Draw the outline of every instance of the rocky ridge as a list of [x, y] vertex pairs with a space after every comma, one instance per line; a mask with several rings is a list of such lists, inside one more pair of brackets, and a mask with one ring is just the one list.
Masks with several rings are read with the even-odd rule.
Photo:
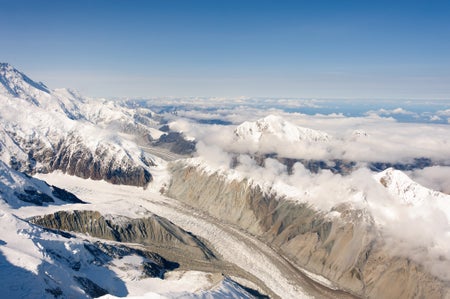
[[201, 260], [217, 259], [214, 254], [203, 241], [185, 231], [164, 218], [154, 215], [148, 216], [144, 218], [135, 219], [131, 219], [124, 216], [104, 215], [96, 211], [80, 210], [73, 211], [59, 211], [52, 214], [34, 217], [29, 220], [33, 223], [48, 228], [72, 232], [87, 234], [93, 237], [120, 242], [129, 243], [134, 243], [149, 247], [177, 251], [191, 257]]

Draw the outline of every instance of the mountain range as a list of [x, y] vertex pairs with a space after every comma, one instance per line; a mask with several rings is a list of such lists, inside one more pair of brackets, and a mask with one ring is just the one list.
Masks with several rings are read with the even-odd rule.
[[[328, 144], [337, 138], [324, 131], [298, 126], [275, 114], [234, 126], [232, 140], [241, 150], [216, 153], [237, 161], [233, 167], [217, 167], [195, 150], [197, 141], [184, 136], [183, 132], [173, 130], [166, 115], [125, 101], [87, 98], [70, 89], [50, 89], [43, 83], [34, 81], [7, 63], [0, 63], [0, 279], [4, 295], [10, 298], [108, 298], [129, 296], [187, 298], [450, 298], [449, 246], [450, 196], [418, 184], [400, 170], [384, 165], [382, 172], [353, 160], [349, 171], [334, 172], [325, 166], [336, 161], [323, 161], [324, 167], [311, 171], [306, 166], [310, 161], [291, 160], [287, 163], [279, 148], [293, 148], [299, 152], [317, 144]], [[355, 130], [349, 138], [371, 138], [366, 132]], [[435, 232], [421, 241], [414, 237], [413, 225], [421, 236]]]

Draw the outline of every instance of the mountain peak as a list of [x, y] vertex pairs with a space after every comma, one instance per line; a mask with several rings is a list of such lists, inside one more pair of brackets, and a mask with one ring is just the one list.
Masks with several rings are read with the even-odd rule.
[[0, 70], [10, 70], [15, 69], [8, 63], [0, 62]]
[[424, 201], [434, 200], [438, 198], [450, 198], [450, 196], [444, 194], [434, 190], [425, 187], [417, 183], [410, 178], [403, 172], [392, 168], [389, 168], [375, 175], [375, 179], [381, 183], [388, 191], [393, 197], [399, 199], [403, 203], [409, 205], [421, 205]]
[[287, 121], [280, 116], [273, 115], [269, 115], [254, 122], [245, 122], [236, 128], [235, 135], [238, 139], [252, 140], [257, 143], [262, 138], [271, 138], [275, 137], [279, 139], [291, 142], [302, 141], [314, 142], [321, 141], [327, 141], [331, 138], [327, 133], [320, 131], [297, 126]]
[[23, 98], [34, 103], [34, 104], [40, 106], [36, 98], [43, 93], [48, 95], [50, 92], [47, 86], [46, 86], [41, 82], [36, 82], [31, 79], [8, 63], [0, 63], [0, 94], [5, 94], [3, 95]]

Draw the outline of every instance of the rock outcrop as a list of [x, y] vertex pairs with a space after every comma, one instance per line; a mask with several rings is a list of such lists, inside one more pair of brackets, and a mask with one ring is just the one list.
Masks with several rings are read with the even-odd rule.
[[190, 155], [195, 152], [196, 143], [193, 141], [186, 140], [182, 134], [178, 132], [167, 132], [167, 134], [161, 135], [159, 139], [151, 144], [154, 146], [165, 148], [169, 150], [174, 153], [182, 155]]
[[38, 225], [48, 228], [72, 232], [84, 233], [94, 237], [121, 242], [132, 243], [178, 251], [194, 258], [206, 260], [215, 259], [215, 255], [201, 240], [164, 218], [154, 215], [145, 218], [133, 219], [122, 216], [103, 215], [96, 211], [78, 210], [73, 211], [59, 211], [52, 214], [31, 218], [30, 221]]

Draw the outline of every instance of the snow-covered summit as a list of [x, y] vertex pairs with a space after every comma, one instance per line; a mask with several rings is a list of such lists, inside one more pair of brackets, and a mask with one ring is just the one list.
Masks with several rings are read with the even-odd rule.
[[375, 175], [375, 179], [381, 183], [385, 187], [386, 187], [390, 195], [395, 198], [400, 200], [401, 203], [414, 206], [423, 204], [425, 202], [440, 199], [445, 199], [450, 201], [450, 196], [434, 190], [429, 189], [415, 182], [403, 172], [392, 168], [389, 168]]
[[71, 119], [84, 119], [80, 110], [80, 104], [86, 101], [82, 96], [73, 91], [63, 89], [55, 90], [51, 90], [43, 83], [34, 81], [24, 74], [7, 63], [0, 63], [0, 88], [1, 104], [6, 103], [10, 108], [16, 107], [20, 110], [31, 109], [36, 109], [36, 106], [48, 112], [62, 113]]
[[6, 96], [19, 97], [24, 98], [36, 105], [39, 106], [39, 102], [35, 98], [48, 96], [50, 92], [48, 88], [41, 82], [36, 82], [31, 79], [30, 78], [7, 63], [0, 63], [0, 94]]
[[301, 141], [316, 142], [324, 142], [330, 140], [330, 136], [325, 132], [297, 126], [283, 119], [281, 116], [270, 115], [254, 122], [245, 122], [238, 126], [234, 131], [235, 137], [239, 140], [258, 142], [263, 138], [276, 138], [280, 140], [291, 142]]
[[84, 96], [75, 90], [67, 88], [59, 88], [51, 90], [41, 82], [35, 82], [27, 76], [7, 63], [0, 63], [0, 104], [5, 104], [9, 109], [16, 108], [21, 111], [32, 109], [26, 112], [37, 112], [36, 106], [48, 112], [59, 114], [57, 118], [60, 116], [74, 120], [86, 120], [95, 124], [99, 124], [104, 127], [109, 125], [113, 122], [117, 129], [117, 124], [123, 127], [136, 127], [138, 123], [142, 123], [156, 125], [151, 119], [153, 112], [148, 109], [143, 111], [136, 109], [130, 109], [115, 101], [110, 101], [103, 99], [92, 99]]

